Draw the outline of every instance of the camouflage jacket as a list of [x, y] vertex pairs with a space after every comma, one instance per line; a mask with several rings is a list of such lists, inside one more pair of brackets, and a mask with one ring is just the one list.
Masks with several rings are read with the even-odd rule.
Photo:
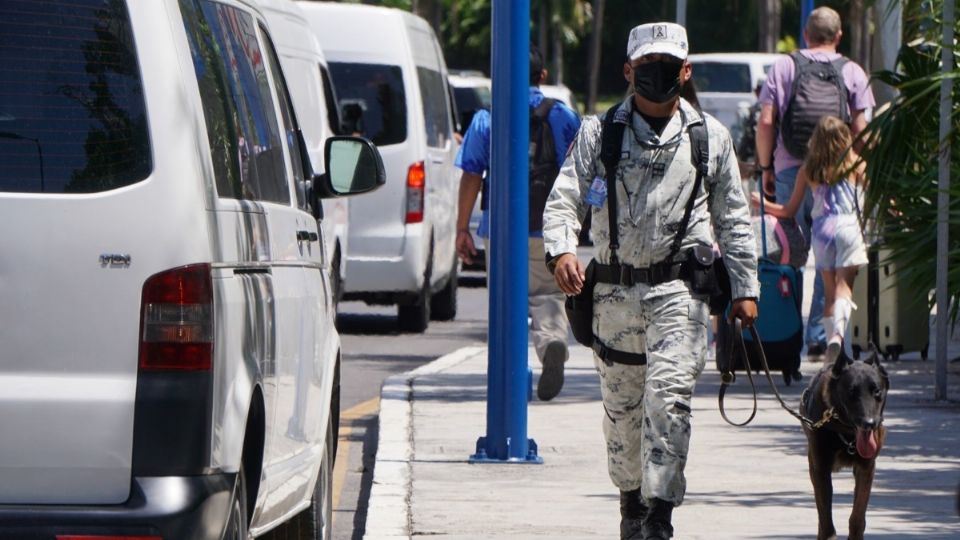
[[[616, 112], [616, 121], [627, 124], [617, 178], [619, 242], [618, 256], [622, 263], [645, 268], [667, 258], [695, 182], [695, 170], [691, 162], [690, 140], [686, 125], [706, 121], [709, 151], [708, 170], [696, 202], [678, 260], [694, 245], [713, 245], [715, 232], [728, 269], [734, 298], [758, 297], [757, 261], [748, 203], [743, 193], [737, 162], [728, 130], [711, 116], [702, 114], [682, 99], [679, 114], [675, 114], [659, 137], [639, 114], [632, 114], [632, 103], [627, 99]], [[600, 159], [602, 118], [594, 116], [585, 118], [552, 190], [545, 209], [543, 230], [546, 252], [552, 256], [576, 252], [581, 223], [591, 208], [595, 258], [602, 263], [609, 263], [609, 232], [606, 200], [600, 208], [588, 205], [585, 198], [595, 178], [604, 178], [605, 171]]]

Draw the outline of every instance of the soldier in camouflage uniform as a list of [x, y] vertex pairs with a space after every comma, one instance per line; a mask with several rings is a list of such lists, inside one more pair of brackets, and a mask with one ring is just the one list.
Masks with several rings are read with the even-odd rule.
[[[685, 29], [673, 23], [640, 25], [631, 31], [624, 74], [637, 90], [617, 109], [615, 121], [626, 124], [617, 174], [619, 262], [639, 270], [666, 262], [695, 182], [688, 125], [705, 122], [710, 159], [677, 260], [695, 245], [712, 246], [714, 230], [729, 271], [734, 301], [731, 313], [749, 326], [755, 318], [758, 288], [752, 226], [729, 133], [716, 119], [702, 114], [679, 97], [679, 87], [690, 78]], [[609, 474], [621, 492], [621, 538], [667, 539], [672, 536], [671, 511], [683, 501], [685, 489], [684, 469], [690, 437], [690, 405], [695, 383], [705, 364], [709, 309], [702, 296], [693, 294], [687, 281], [677, 278], [657, 283], [616, 284], [596, 282], [594, 292], [594, 336], [605, 348], [646, 355], [647, 365], [627, 365], [595, 358], [606, 416], [603, 425], [607, 446]], [[544, 215], [544, 236], [547, 258], [560, 288], [568, 295], [579, 293], [584, 282], [584, 268], [575, 255], [581, 222], [588, 210], [592, 211], [595, 262], [611, 264], [606, 198], [597, 205], [597, 189], [606, 172], [600, 160], [602, 119], [586, 117], [549, 198]]]

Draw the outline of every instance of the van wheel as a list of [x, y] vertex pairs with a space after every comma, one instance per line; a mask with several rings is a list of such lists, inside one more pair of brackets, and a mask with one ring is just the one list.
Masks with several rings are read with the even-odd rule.
[[458, 269], [458, 264], [455, 262], [453, 266], [447, 283], [444, 288], [431, 297], [431, 319], [439, 321], [448, 321], [452, 320], [456, 317], [457, 309]]
[[416, 303], [408, 305], [398, 305], [398, 326], [401, 332], [410, 333], [424, 333], [429, 325], [431, 301], [428, 289], [429, 285], [427, 284], [417, 300]]
[[410, 304], [398, 304], [398, 327], [401, 332], [408, 333], [424, 333], [428, 327], [430, 319], [431, 297], [430, 291], [433, 262], [433, 244], [431, 240], [430, 254], [427, 260], [427, 267], [424, 273], [422, 288], [414, 302]]
[[315, 516], [315, 531], [314, 536], [300, 536], [305, 540], [328, 540], [332, 538], [333, 494], [333, 477], [336, 447], [338, 435], [334, 430], [334, 423], [331, 419], [328, 423], [323, 455], [311, 505], [308, 511]]
[[226, 528], [223, 538], [226, 540], [245, 540], [249, 539], [248, 526], [247, 504], [248, 500], [246, 478], [245, 472], [243, 464], [241, 464], [236, 479], [231, 505], [230, 514], [227, 521]]
[[324, 452], [321, 460], [319, 473], [309, 507], [265, 535], [267, 540], [328, 540], [332, 538], [332, 508], [334, 444], [336, 437], [333, 431], [333, 422], [328, 422]]

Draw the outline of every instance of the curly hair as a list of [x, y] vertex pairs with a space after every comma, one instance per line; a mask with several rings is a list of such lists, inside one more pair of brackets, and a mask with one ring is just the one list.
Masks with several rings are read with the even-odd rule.
[[839, 118], [827, 115], [820, 119], [808, 143], [808, 154], [804, 163], [808, 176], [815, 185], [823, 183], [832, 185], [847, 175], [851, 169], [853, 155], [850, 151], [852, 143], [852, 135], [849, 127]]

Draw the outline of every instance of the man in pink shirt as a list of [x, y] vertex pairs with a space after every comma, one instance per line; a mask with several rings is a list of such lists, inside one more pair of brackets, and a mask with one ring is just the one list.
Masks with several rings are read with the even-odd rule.
[[[790, 199], [802, 158], [791, 154], [786, 148], [780, 128], [790, 99], [796, 72], [796, 64], [791, 56], [783, 56], [772, 65], [759, 98], [762, 107], [757, 128], [757, 164], [762, 170], [764, 192], [775, 197], [777, 203], [784, 204]], [[836, 51], [842, 36], [840, 14], [828, 7], [820, 7], [812, 11], [805, 26], [804, 37], [810, 48], [799, 50], [800, 54], [809, 59], [822, 62], [832, 62], [843, 57]], [[850, 126], [855, 136], [867, 126], [867, 112], [876, 104], [865, 71], [853, 61], [845, 61], [841, 73], [847, 93], [847, 105], [849, 109]], [[805, 337], [810, 356], [824, 354], [826, 345], [824, 330], [821, 322], [824, 304], [823, 282], [818, 273], [816, 277]], [[813, 200], [809, 190], [797, 218], [805, 237], [809, 243]], [[793, 375], [799, 381], [799, 372]]]

